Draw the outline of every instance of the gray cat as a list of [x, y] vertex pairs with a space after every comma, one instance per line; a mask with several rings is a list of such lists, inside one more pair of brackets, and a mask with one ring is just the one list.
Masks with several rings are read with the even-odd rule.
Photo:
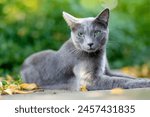
[[45, 88], [52, 89], [79, 90], [81, 86], [86, 86], [88, 90], [103, 90], [110, 89], [118, 87], [123, 88], [135, 88], [150, 87], [150, 80], [146, 79], [142, 79], [134, 78], [127, 76], [110, 72], [106, 56], [106, 46], [108, 39], [109, 30], [108, 27], [109, 13], [109, 9], [106, 9], [100, 13], [97, 17], [93, 18], [94, 17], [84, 18], [77, 18], [63, 11], [63, 16], [71, 30], [71, 38], [63, 44], [63, 46], [57, 51], [48, 50], [36, 53], [28, 57], [25, 61], [22, 67], [21, 71], [21, 75], [24, 81], [30, 83], [37, 83], [40, 87]]

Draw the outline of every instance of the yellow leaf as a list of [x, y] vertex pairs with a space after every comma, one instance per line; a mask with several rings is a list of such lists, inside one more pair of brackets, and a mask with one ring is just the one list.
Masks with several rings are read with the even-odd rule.
[[150, 70], [148, 65], [144, 64], [141, 69], [141, 76], [145, 77], [144, 76], [146, 77], [147, 76], [149, 75], [149, 70]]
[[24, 91], [18, 90], [14, 90], [13, 94], [14, 93], [19, 94], [27, 94], [35, 92], [33, 91]]
[[80, 87], [80, 91], [84, 92], [88, 91], [85, 85], [84, 85]]
[[12, 95], [13, 94], [13, 90], [11, 89], [6, 89], [5, 91], [4, 89], [4, 94], [7, 94]]
[[20, 89], [20, 86], [14, 84], [10, 84], [8, 87], [8, 88], [13, 90]]
[[21, 89], [28, 90], [33, 90], [38, 88], [36, 84], [34, 83], [29, 83], [31, 84], [25, 83], [24, 83], [20, 85]]
[[111, 90], [111, 94], [114, 94], [119, 95], [124, 93], [124, 90], [121, 88], [115, 88]]
[[125, 67], [121, 69], [122, 72], [129, 75], [136, 77], [139, 75], [138, 68], [136, 67]]

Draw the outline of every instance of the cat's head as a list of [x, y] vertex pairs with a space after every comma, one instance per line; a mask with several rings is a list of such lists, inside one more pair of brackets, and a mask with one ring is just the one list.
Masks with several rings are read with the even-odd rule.
[[108, 37], [109, 30], [108, 29], [109, 11], [109, 9], [104, 9], [100, 14], [95, 17], [83, 18], [77, 18], [65, 12], [63, 12], [63, 16], [64, 18], [71, 30], [71, 38], [76, 48], [90, 53], [90, 52], [94, 52], [100, 49], [104, 48], [104, 47], [106, 44]]

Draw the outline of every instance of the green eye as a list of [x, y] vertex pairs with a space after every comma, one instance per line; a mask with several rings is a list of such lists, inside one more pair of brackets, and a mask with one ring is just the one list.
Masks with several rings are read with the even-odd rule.
[[100, 35], [101, 33], [101, 31], [99, 30], [95, 31], [94, 30], [94, 35], [95, 37]]
[[83, 37], [84, 35], [84, 33], [80, 32], [78, 34], [79, 37]]

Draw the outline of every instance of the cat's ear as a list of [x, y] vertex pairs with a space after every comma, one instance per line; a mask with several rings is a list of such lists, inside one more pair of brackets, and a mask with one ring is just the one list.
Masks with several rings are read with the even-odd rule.
[[107, 7], [106, 9], [102, 11], [99, 15], [97, 15], [95, 20], [102, 23], [108, 24], [109, 16], [109, 9]]
[[71, 15], [70, 14], [63, 11], [63, 16], [66, 22], [70, 28], [74, 28], [78, 21], [78, 18], [75, 17]]

